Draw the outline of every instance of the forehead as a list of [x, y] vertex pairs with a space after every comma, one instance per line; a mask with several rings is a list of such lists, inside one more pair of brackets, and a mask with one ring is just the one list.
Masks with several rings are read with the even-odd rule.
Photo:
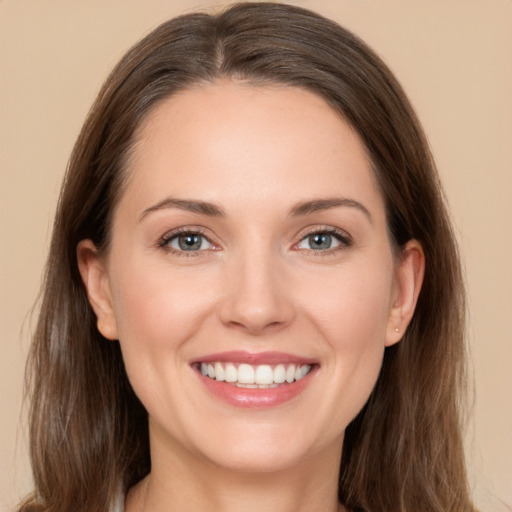
[[382, 203], [367, 153], [359, 137], [349, 124], [319, 96], [297, 87], [267, 85], [263, 86], [225, 80], [216, 83], [198, 86], [178, 93], [166, 99], [152, 110], [138, 129], [133, 153], [128, 166], [127, 195], [130, 190], [135, 191], [139, 201], [154, 202], [169, 194], [194, 197], [215, 202], [243, 201], [246, 206], [254, 199], [255, 205], [269, 205], [280, 192], [282, 203], [286, 202], [283, 192], [292, 200], [303, 200], [310, 196], [323, 197], [335, 195], [366, 196], [366, 201]]

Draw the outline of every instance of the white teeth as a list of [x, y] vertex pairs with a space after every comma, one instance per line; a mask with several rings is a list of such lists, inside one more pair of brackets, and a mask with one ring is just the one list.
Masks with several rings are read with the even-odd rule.
[[257, 366], [255, 374], [255, 383], [261, 385], [268, 385], [274, 383], [274, 373], [272, 369], [269, 365], [261, 365]]
[[215, 369], [215, 379], [218, 381], [224, 381], [225, 379], [225, 374], [224, 369], [221, 363], [217, 362], [214, 367]]
[[236, 382], [238, 379], [238, 372], [236, 368], [232, 363], [228, 363], [225, 368], [225, 381], [231, 383]]
[[250, 388], [264, 388], [275, 387], [286, 382], [289, 383], [300, 380], [306, 376], [311, 370], [311, 365], [279, 364], [274, 367], [270, 365], [251, 365], [243, 363], [237, 365], [233, 363], [211, 362], [213, 363], [200, 363], [200, 370], [203, 375], [216, 380], [234, 384], [239, 387]]
[[295, 380], [297, 381], [305, 377], [309, 372], [311, 368], [311, 366], [309, 365], [303, 365], [305, 366], [298, 367], [295, 374]]
[[238, 382], [242, 384], [255, 384], [255, 373], [253, 367], [247, 364], [240, 364], [238, 368]]
[[286, 375], [285, 376], [286, 382], [291, 383], [294, 381], [295, 377], [295, 367], [294, 365], [290, 365], [287, 369], [286, 371]]
[[283, 364], [280, 364], [275, 367], [274, 372], [274, 382], [278, 384], [284, 383], [286, 379], [286, 370]]

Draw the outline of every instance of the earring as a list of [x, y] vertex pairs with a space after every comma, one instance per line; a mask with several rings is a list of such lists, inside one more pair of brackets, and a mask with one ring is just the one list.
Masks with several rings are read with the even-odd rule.
[[399, 328], [395, 328], [395, 332], [398, 332], [396, 333], [400, 332]]

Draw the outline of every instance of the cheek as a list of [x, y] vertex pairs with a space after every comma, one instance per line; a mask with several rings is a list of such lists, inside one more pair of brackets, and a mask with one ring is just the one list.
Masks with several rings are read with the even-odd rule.
[[373, 344], [378, 341], [384, 342], [385, 330], [390, 307], [392, 286], [392, 263], [386, 264], [380, 262], [373, 265], [358, 262], [351, 265], [347, 265], [336, 272], [322, 278], [310, 283], [308, 288], [317, 292], [308, 294], [303, 293], [305, 308], [310, 310], [311, 318], [324, 333], [326, 338], [330, 340], [336, 346], [351, 346], [363, 348], [367, 344]]
[[133, 262], [125, 259], [113, 275], [113, 299], [121, 349], [127, 374], [133, 389], [151, 416], [158, 417], [165, 423], [165, 418], [176, 418], [184, 399], [177, 391], [188, 367], [187, 361], [194, 346], [200, 327], [205, 325], [205, 318], [211, 318], [213, 295], [218, 291], [216, 286], [204, 287], [205, 279], [212, 280], [215, 276], [205, 275], [205, 271], [185, 272], [169, 268], [167, 263], [149, 263], [141, 258], [133, 258]]
[[[194, 324], [194, 318], [202, 311], [209, 300], [208, 291], [204, 285], [205, 276], [200, 272], [186, 272], [171, 269], [163, 263], [149, 263], [140, 258], [132, 262], [127, 261], [113, 273], [113, 300], [116, 317], [121, 338], [134, 338], [134, 333], [156, 333], [160, 332], [169, 340], [171, 333], [179, 334], [190, 325]], [[143, 339], [138, 341], [144, 343]]]
[[[185, 272], [174, 269], [160, 263], [148, 265], [147, 261], [139, 259], [134, 261], [125, 260], [112, 276], [114, 308], [122, 351], [128, 373], [136, 376], [145, 373], [144, 379], [148, 379], [160, 370], [164, 372], [175, 369], [168, 366], [178, 367], [185, 347], [189, 345], [203, 319], [212, 309], [215, 286], [204, 287], [205, 278], [211, 283], [213, 276], [206, 276], [204, 272]], [[142, 372], [142, 368], [149, 371]]]
[[325, 343], [325, 369], [329, 374], [329, 381], [335, 390], [330, 403], [324, 403], [326, 415], [330, 409], [339, 416], [337, 424], [345, 426], [354, 418], [364, 405], [372, 391], [379, 374], [385, 347], [386, 328], [392, 288], [392, 271], [383, 267], [367, 265], [340, 270], [335, 278], [324, 282], [324, 293], [311, 295], [308, 302], [310, 319], [316, 330], [320, 332]]

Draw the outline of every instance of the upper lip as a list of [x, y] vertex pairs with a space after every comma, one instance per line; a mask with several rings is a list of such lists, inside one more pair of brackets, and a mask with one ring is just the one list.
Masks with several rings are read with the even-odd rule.
[[273, 351], [269, 351], [256, 353], [245, 351], [227, 351], [204, 355], [194, 359], [191, 364], [203, 363], [220, 362], [242, 363], [254, 365], [261, 365], [266, 364], [270, 365], [283, 364], [289, 364], [308, 365], [318, 364], [318, 361], [311, 358], [303, 357], [288, 353]]

